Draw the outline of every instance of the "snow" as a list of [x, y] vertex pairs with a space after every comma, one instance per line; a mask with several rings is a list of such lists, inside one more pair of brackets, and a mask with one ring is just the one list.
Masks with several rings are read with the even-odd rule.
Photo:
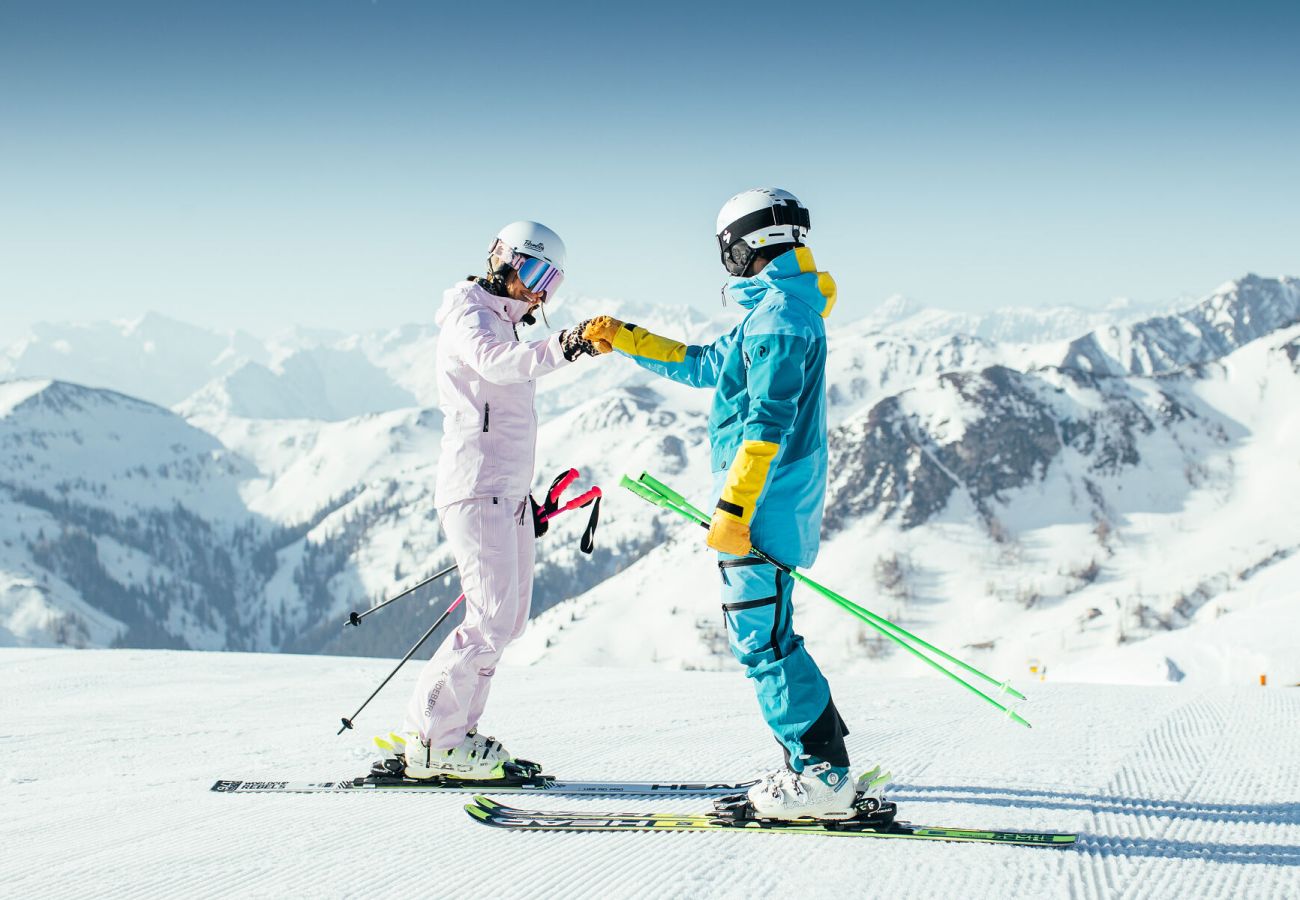
[[442, 413], [436, 410], [402, 409], [338, 422], [303, 419], [265, 419], [224, 416], [194, 416], [190, 422], [219, 437], [224, 445], [256, 464], [260, 476], [244, 484], [243, 495], [251, 510], [280, 522], [299, 522], [364, 485], [385, 479], [422, 481], [432, 487], [435, 467], [440, 451]]
[[[360, 731], [334, 737], [338, 716], [349, 713], [392, 666], [387, 660], [155, 651], [64, 651], [0, 649], [0, 720], [5, 723], [0, 760], [0, 881], [7, 896], [446, 896], [591, 898], [780, 896], [1186, 898], [1294, 897], [1300, 890], [1300, 770], [1287, 762], [1300, 754], [1300, 690], [1288, 688], [1142, 687], [1048, 684], [1029, 686], [1032, 732], [1003, 722], [965, 696], [927, 681], [896, 677], [835, 680], [836, 699], [853, 731], [847, 742], [856, 766], [882, 762], [894, 771], [901, 817], [922, 824], [1077, 831], [1079, 843], [1070, 849], [835, 839], [757, 834], [509, 834], [474, 823], [462, 811], [465, 795], [222, 795], [207, 790], [217, 778], [275, 779], [344, 777], [367, 768], [369, 734], [397, 724], [416, 669], [407, 667], [358, 720]], [[558, 775], [592, 779], [736, 780], [780, 762], [742, 674], [502, 666], [499, 670], [484, 726], [517, 754], [539, 758]], [[513, 805], [573, 809], [647, 808], [698, 809], [703, 801], [511, 795]]]
[[0, 382], [0, 417], [8, 416], [15, 409], [32, 397], [38, 394], [50, 386], [51, 381], [40, 379], [22, 379], [8, 382]]

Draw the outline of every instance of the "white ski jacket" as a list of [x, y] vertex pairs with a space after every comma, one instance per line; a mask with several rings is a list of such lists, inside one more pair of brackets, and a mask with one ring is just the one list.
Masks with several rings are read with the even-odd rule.
[[534, 405], [536, 378], [570, 364], [563, 355], [558, 332], [541, 341], [523, 342], [518, 339], [515, 326], [528, 311], [528, 303], [492, 294], [476, 283], [466, 280], [447, 290], [434, 320], [441, 329], [437, 346], [437, 385], [444, 421], [435, 497], [437, 508], [473, 498], [496, 497], [520, 500], [528, 496], [534, 473], [537, 421]]

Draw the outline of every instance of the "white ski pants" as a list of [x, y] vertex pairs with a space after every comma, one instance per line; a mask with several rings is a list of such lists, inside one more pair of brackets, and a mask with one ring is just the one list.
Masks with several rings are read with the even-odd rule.
[[435, 749], [458, 746], [465, 734], [476, 727], [487, 700], [492, 676], [505, 647], [522, 634], [527, 624], [531, 602], [535, 546], [534, 526], [527, 499], [481, 498], [453, 503], [437, 511], [457, 564], [461, 587], [465, 594], [463, 623], [442, 644], [422, 669], [408, 707], [405, 730], [416, 731]]

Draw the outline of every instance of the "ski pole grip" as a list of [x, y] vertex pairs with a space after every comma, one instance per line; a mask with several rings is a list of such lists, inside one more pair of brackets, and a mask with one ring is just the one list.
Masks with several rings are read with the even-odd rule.
[[602, 492], [599, 486], [594, 486], [587, 491], [567, 503], [557, 511], [557, 513], [585, 507], [598, 498], [602, 496]]
[[593, 486], [592, 488], [550, 513], [544, 515], [540, 517], [542, 522], [547, 522], [564, 512], [580, 508], [589, 504], [593, 501], [602, 496], [601, 489], [597, 486]]
[[575, 468], [571, 468], [559, 477], [558, 477], [551, 487], [547, 497], [548, 503], [553, 506], [558, 504], [561, 495], [579, 476], [579, 471]]
[[654, 505], [667, 508], [671, 506], [670, 501], [664, 496], [657, 493], [647, 486], [624, 475], [620, 482], [621, 486], [627, 489], [648, 502]]
[[688, 501], [684, 496], [673, 490], [647, 473], [643, 472], [639, 480], [642, 485], [647, 487], [671, 503], [688, 517], [698, 522], [705, 522], [710, 518]]
[[685, 508], [689, 505], [685, 498], [647, 473], [643, 472], [638, 481], [660, 495]]
[[598, 486], [594, 486], [568, 503], [563, 509], [575, 509], [584, 507], [602, 496], [602, 489]]

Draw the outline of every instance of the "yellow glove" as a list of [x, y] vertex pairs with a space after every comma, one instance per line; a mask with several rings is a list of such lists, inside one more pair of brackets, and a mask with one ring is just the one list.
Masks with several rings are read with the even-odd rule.
[[750, 528], [738, 518], [721, 510], [715, 510], [706, 540], [709, 547], [716, 550], [738, 556], [747, 556], [751, 549]]
[[623, 328], [624, 323], [609, 316], [599, 316], [586, 322], [583, 331], [583, 338], [593, 344], [600, 353], [605, 354], [612, 352], [614, 339], [618, 331]]

